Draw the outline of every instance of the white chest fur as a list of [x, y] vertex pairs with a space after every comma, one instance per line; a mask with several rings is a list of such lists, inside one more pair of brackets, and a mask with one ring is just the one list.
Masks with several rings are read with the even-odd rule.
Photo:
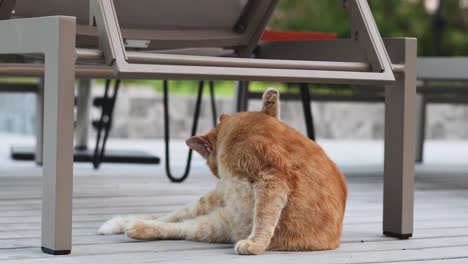
[[226, 217], [230, 224], [231, 230], [231, 236], [233, 241], [245, 239], [250, 235], [253, 225], [255, 198], [253, 184], [245, 180], [243, 180], [230, 174], [230, 173], [223, 165], [220, 158], [224, 151], [224, 144], [220, 143], [218, 150], [218, 170], [220, 178], [217, 187], [218, 192], [223, 194]]
[[254, 209], [254, 205], [255, 201], [253, 185], [250, 182], [233, 177], [229, 175], [222, 175], [217, 187], [218, 191], [223, 194], [226, 215], [231, 227], [233, 240], [236, 241], [247, 238], [251, 232], [253, 223]]

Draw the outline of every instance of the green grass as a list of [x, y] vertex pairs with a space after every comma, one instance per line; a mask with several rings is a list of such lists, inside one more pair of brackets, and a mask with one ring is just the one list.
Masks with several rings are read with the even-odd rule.
[[33, 78], [17, 77], [1, 77], [0, 80], [1, 83], [27, 83], [25, 84], [33, 83], [37, 83], [37, 78]]
[[[182, 95], [192, 95], [197, 93], [198, 89], [198, 81], [169, 81], [170, 93]], [[288, 89], [287, 85], [283, 83], [271, 82], [250, 82], [250, 90], [256, 92], [262, 92], [269, 87], [273, 87], [279, 90], [280, 92], [299, 93], [299, 90], [295, 87], [291, 89]], [[157, 80], [125, 80], [121, 83], [125, 86], [131, 86], [137, 89], [140, 87], [152, 87], [156, 93], [162, 93], [163, 81]], [[345, 86], [319, 85], [315, 84], [310, 86], [311, 90], [316, 93], [325, 94], [351, 94], [352, 90]], [[231, 97], [235, 95], [235, 82], [231, 81], [215, 81], [215, 92], [216, 96], [227, 97]], [[37, 79], [33, 78], [7, 77], [9, 78], [0, 78], [0, 82], [29, 83], [36, 83]], [[98, 80], [95, 82], [103, 86], [106, 81], [103, 80]], [[205, 94], [209, 93], [208, 85], [206, 82], [204, 92]]]
[[[169, 81], [169, 90], [172, 94], [189, 95], [196, 94], [198, 90], [199, 82], [197, 81]], [[235, 95], [235, 82], [231, 81], [215, 81], [215, 92], [217, 96], [223, 96], [227, 97]], [[162, 93], [163, 81], [145, 80], [140, 80], [136, 81], [130, 80], [126, 80], [122, 82], [125, 85], [137, 86], [141, 86], [152, 87], [157, 93]], [[286, 85], [278, 83], [268, 82], [254, 82], [250, 84], [250, 89], [254, 91], [262, 91], [269, 87], [274, 87], [280, 90], [287, 90]], [[204, 93], [208, 93], [208, 83], [205, 83]], [[104, 81], [99, 81], [100, 84], [104, 84]]]
[[[169, 81], [169, 86], [171, 94], [188, 95], [192, 95], [197, 93], [198, 89], [198, 81]], [[269, 87], [273, 87], [277, 89], [281, 92], [297, 93], [300, 91], [296, 88], [288, 89], [287, 84], [274, 82], [250, 82], [250, 90], [256, 92], [262, 92]], [[353, 93], [351, 89], [345, 86], [317, 85], [310, 85], [311, 90], [316, 93], [325, 94], [348, 94]], [[217, 96], [231, 97], [235, 95], [235, 82], [231, 81], [215, 81], [215, 92]], [[130, 85], [136, 88], [139, 86], [151, 87], [158, 93], [162, 93], [162, 88], [163, 84], [162, 81], [146, 80], [127, 80], [122, 82], [125, 85]], [[204, 91], [205, 95], [209, 92], [207, 83], [206, 82]], [[99, 83], [104, 84], [104, 81], [99, 81]]]

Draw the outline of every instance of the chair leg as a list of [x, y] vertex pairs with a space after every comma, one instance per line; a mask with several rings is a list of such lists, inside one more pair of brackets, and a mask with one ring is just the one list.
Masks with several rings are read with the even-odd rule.
[[37, 165], [42, 166], [43, 162], [43, 125], [44, 119], [43, 121], [44, 101], [44, 80], [43, 78], [39, 78], [38, 93], [37, 91], [36, 100], [36, 129], [35, 133], [36, 137], [35, 158], [35, 161]]
[[[0, 54], [31, 53], [45, 54], [43, 125], [43, 178], [42, 213], [42, 230], [41, 245], [44, 252], [51, 254], [68, 254], [71, 250], [73, 176], [73, 142], [75, 55], [76, 21], [75, 17], [55, 16], [0, 21], [0, 36], [9, 36], [9, 38], [0, 38]], [[39, 31], [42, 37], [36, 36]]]
[[417, 95], [417, 119], [416, 140], [416, 157], [415, 159], [416, 163], [421, 163], [423, 162], [424, 150], [425, 134], [426, 122], [426, 104], [424, 96], [424, 95], [419, 94], [421, 95]]
[[[180, 177], [176, 178], [172, 172], [170, 164], [170, 139], [169, 104], [169, 84], [167, 80], [163, 80], [163, 95], [164, 117], [164, 134], [165, 148], [166, 162], [165, 166], [166, 174], [170, 181], [174, 183], [180, 183], [185, 181], [189, 175], [191, 167], [192, 158], [193, 150], [189, 148], [185, 169], [183, 173]], [[193, 123], [192, 127], [191, 136], [195, 136], [198, 127], [198, 123], [200, 116], [201, 107], [205, 81], [201, 80], [199, 83], [198, 92], [195, 106]]]
[[408, 238], [412, 236], [413, 230], [414, 183], [415, 133], [415, 120], [416, 80], [416, 40], [412, 39], [406, 39], [404, 47], [401, 51], [403, 54], [403, 60], [405, 64], [405, 73], [396, 73], [396, 84], [386, 87], [385, 134], [384, 187], [383, 224], [383, 231], [385, 235], [400, 238]]
[[303, 106], [304, 115], [306, 128], [308, 137], [312, 140], [316, 140], [315, 130], [314, 125], [311, 106], [311, 101], [309, 88], [307, 84], [301, 83], [303, 84], [299, 84], [301, 93], [301, 97]]
[[249, 84], [249, 82], [245, 81], [238, 81], [237, 84], [237, 88], [236, 107], [236, 112], [240, 112], [247, 111], [248, 107], [249, 93], [248, 95], [249, 89], [248, 90]]
[[[105, 104], [103, 110], [103, 111], [107, 117], [107, 122], [103, 125], [104, 127], [104, 133], [101, 145], [99, 152], [95, 152], [95, 161], [97, 156], [97, 163], [100, 164], [104, 159], [106, 148], [107, 141], [108, 139], [113, 122], [114, 111], [115, 107], [116, 100], [118, 95], [121, 82], [121, 80], [115, 80], [114, 85], [114, 90], [112, 96], [112, 97], [106, 99], [109, 101], [109, 105]], [[98, 165], [94, 167], [96, 170], [99, 165]], [[96, 145], [97, 150], [99, 145]]]
[[[108, 114], [110, 113], [109, 108], [110, 106], [109, 91], [112, 81], [113, 80], [107, 79], [105, 85], [104, 94], [102, 98], [101, 113], [96, 130], [96, 139], [94, 152], [93, 159], [92, 164], [93, 162], [93, 168], [97, 170], [102, 162], [101, 149], [105, 149], [101, 146], [103, 146], [102, 134], [106, 129], [106, 124], [110, 122], [111, 115]], [[116, 93], [113, 94], [116, 95]]]
[[89, 120], [90, 112], [90, 108], [91, 86], [91, 79], [79, 79], [78, 93], [77, 91], [78, 96], [77, 107], [76, 124], [75, 149], [80, 150], [87, 150], [88, 146], [89, 127], [90, 119]]
[[52, 25], [55, 30], [43, 32], [44, 39], [50, 39], [50, 45], [45, 53], [44, 119], [43, 183], [42, 220], [42, 252], [56, 255], [63, 254], [69, 254], [71, 250], [72, 220], [73, 167], [73, 134], [74, 112], [74, 77], [75, 37], [75, 20], [59, 17]]
[[215, 128], [218, 122], [218, 117], [216, 104], [215, 93], [215, 85], [214, 81], [209, 81], [209, 87], [210, 97], [212, 116], [213, 125]]

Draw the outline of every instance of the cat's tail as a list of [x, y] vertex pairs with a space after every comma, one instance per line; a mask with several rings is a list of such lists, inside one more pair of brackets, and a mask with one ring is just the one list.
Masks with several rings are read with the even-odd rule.
[[280, 119], [280, 101], [279, 99], [280, 95], [277, 89], [273, 88], [268, 88], [264, 93], [262, 97], [262, 101], [263, 105], [262, 108], [262, 112], [266, 114], [274, 117], [278, 119]]

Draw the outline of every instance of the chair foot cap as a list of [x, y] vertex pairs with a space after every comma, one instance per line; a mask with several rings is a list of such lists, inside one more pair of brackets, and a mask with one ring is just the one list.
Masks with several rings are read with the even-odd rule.
[[67, 255], [71, 253], [71, 250], [53, 250], [45, 247], [41, 247], [42, 252], [52, 255]]
[[400, 239], [408, 239], [412, 237], [412, 236], [411, 232], [410, 234], [403, 234], [391, 232], [385, 231], [384, 230], [383, 234], [389, 237], [394, 237]]

